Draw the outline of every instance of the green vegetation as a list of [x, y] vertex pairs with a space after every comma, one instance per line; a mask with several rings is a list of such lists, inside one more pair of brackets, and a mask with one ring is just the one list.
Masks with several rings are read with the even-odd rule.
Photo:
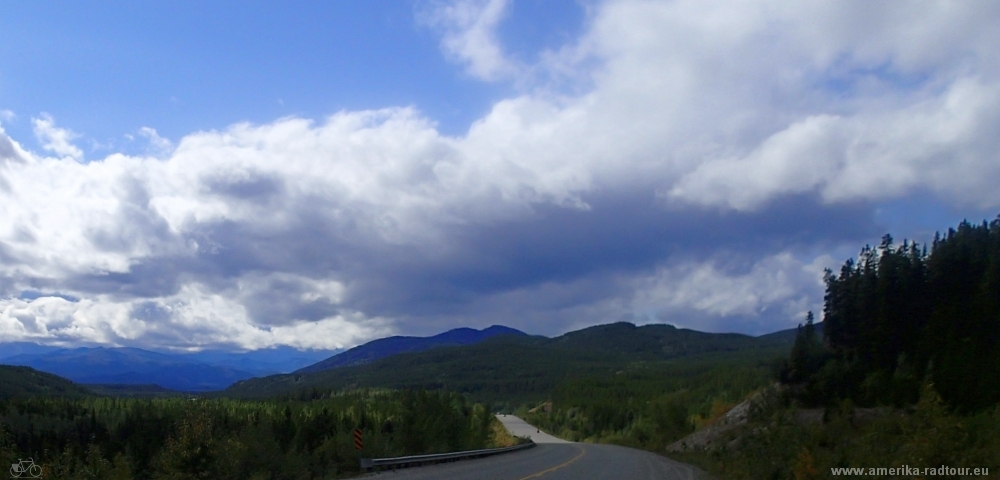
[[752, 393], [772, 383], [773, 360], [788, 349], [782, 351], [768, 350], [706, 355], [634, 368], [614, 374], [564, 381], [553, 391], [548, 413], [541, 409], [521, 413], [531, 423], [565, 439], [580, 441], [613, 443], [660, 452], [670, 443], [690, 433], [696, 428], [710, 423]]
[[[743, 335], [709, 334], [660, 325], [641, 326], [623, 323], [593, 327], [554, 339], [531, 337], [497, 337], [473, 346], [441, 349], [383, 359], [364, 366], [336, 369], [313, 374], [276, 376], [242, 383], [221, 394], [256, 399], [210, 398], [148, 398], [174, 393], [151, 387], [90, 386], [95, 391], [110, 398], [83, 397], [88, 391], [50, 375], [78, 393], [77, 398], [59, 399], [45, 396], [18, 398], [0, 403], [0, 423], [4, 427], [0, 461], [31, 457], [58, 478], [88, 478], [89, 472], [100, 472], [99, 478], [196, 478], [201, 475], [229, 478], [330, 478], [358, 473], [350, 432], [356, 425], [365, 431], [366, 453], [374, 457], [468, 449], [516, 443], [493, 421], [488, 408], [468, 401], [502, 401], [499, 407], [511, 411], [521, 403], [545, 400], [555, 389], [557, 398], [574, 398], [607, 378], [630, 389], [634, 404], [662, 390], [661, 379], [670, 378], [669, 388], [686, 391], [655, 405], [626, 432], [614, 433], [637, 445], [662, 437], [655, 429], [667, 424], [678, 435], [685, 433], [690, 422], [705, 421], [720, 409], [766, 382], [770, 359], [788, 352], [794, 337], [786, 334], [755, 338]], [[661, 418], [677, 402], [702, 402], [672, 423]], [[575, 421], [618, 401], [610, 396], [592, 398], [591, 410], [572, 412]], [[601, 432], [578, 429], [582, 436], [605, 439]], [[390, 387], [377, 393], [356, 393], [367, 387]], [[752, 365], [731, 373], [728, 365]]]
[[[898, 467], [904, 465], [917, 468], [946, 466], [955, 467], [987, 467], [993, 474], [1000, 466], [1000, 407], [969, 415], [959, 414], [948, 408], [932, 388], [926, 388], [916, 404], [904, 409], [885, 408], [877, 409], [856, 408], [850, 400], [841, 401], [836, 407], [808, 410], [798, 408], [793, 398], [778, 394], [754, 410], [750, 422], [725, 433], [720, 442], [721, 447], [710, 450], [669, 454], [676, 459], [695, 464], [719, 477], [733, 480], [782, 479], [806, 480], [832, 478], [831, 467]], [[886, 476], [864, 478], [915, 478], [911, 476]]]
[[[611, 373], [597, 372], [584, 379], [566, 380], [554, 387], [550, 404], [523, 414], [540, 427], [567, 439], [616, 443], [659, 452], [699, 427], [714, 426], [703, 433], [713, 435], [710, 449], [670, 454], [728, 479], [798, 479], [831, 478], [830, 467], [901, 466], [1000, 467], [1000, 218], [977, 226], [965, 222], [935, 239], [930, 252], [908, 241], [897, 247], [888, 235], [878, 247], [862, 249], [859, 261], [848, 261], [837, 275], [826, 272], [825, 318], [821, 329], [811, 314], [795, 332], [791, 348], [774, 347], [769, 353], [786, 357], [770, 366], [766, 348], [694, 356]], [[722, 426], [715, 423], [729, 408], [748, 398], [746, 423]], [[769, 337], [778, 345], [789, 336], [783, 332]], [[767, 386], [779, 379], [784, 386]]]
[[228, 479], [289, 479], [336, 478], [359, 473], [358, 457], [351, 432], [357, 427], [363, 431], [365, 456], [380, 457], [486, 448], [492, 445], [495, 419], [487, 406], [469, 403], [462, 395], [444, 392], [405, 391], [401, 392], [355, 392], [307, 401], [242, 401], [223, 399], [187, 399], [53, 398], [31, 397], [0, 400], [0, 461], [7, 466], [29, 456], [45, 470], [44, 478], [179, 479], [209, 478]]
[[192, 397], [189, 393], [172, 390], [153, 384], [140, 385], [134, 384], [83, 384], [85, 388], [94, 394], [101, 396], [135, 398], [179, 397]]
[[88, 390], [70, 381], [55, 375], [38, 371], [29, 367], [0, 365], [0, 400], [16, 397], [38, 396], [61, 397], [81, 397], [91, 394]]
[[810, 404], [820, 404], [847, 398], [860, 405], [906, 405], [915, 403], [920, 395], [922, 384], [929, 381], [946, 404], [960, 411], [973, 412], [988, 409], [1000, 402], [1000, 221], [1000, 217], [991, 223], [976, 225], [964, 222], [943, 237], [936, 236], [929, 254], [917, 245], [905, 242], [897, 248], [888, 234], [877, 248], [864, 247], [857, 263], [848, 260], [836, 276], [828, 270], [826, 280], [824, 346], [815, 342], [804, 331], [800, 342], [803, 354], [791, 360], [785, 382], [805, 384], [805, 391], [800, 399]]
[[798, 331], [792, 353], [780, 370], [780, 379], [788, 386], [757, 405], [748, 424], [726, 433], [722, 448], [680, 456], [728, 478], [831, 478], [832, 467], [891, 466], [935, 467], [939, 466], [1000, 468], [1000, 218], [977, 226], [966, 222], [935, 238], [930, 252], [906, 241], [897, 248], [888, 235], [877, 248], [864, 247], [857, 262], [847, 261], [837, 276], [827, 271], [822, 341], [809, 320]]
[[758, 338], [736, 334], [713, 334], [660, 325], [635, 326], [626, 322], [592, 327], [554, 338], [509, 336], [495, 337], [472, 346], [439, 348], [429, 351], [396, 355], [363, 365], [332, 369], [314, 373], [279, 375], [239, 382], [225, 391], [223, 395], [244, 398], [264, 398], [276, 395], [303, 396], [314, 390], [324, 392], [349, 388], [376, 388], [448, 390], [466, 394], [476, 401], [488, 402], [505, 411], [510, 411], [523, 404], [538, 403], [547, 399], [553, 390], [568, 379], [608, 376], [624, 370], [656, 369], [660, 365], [700, 356], [725, 357], [730, 354], [753, 352], [749, 355], [775, 357], [786, 354], [793, 340], [791, 336], [770, 336]]

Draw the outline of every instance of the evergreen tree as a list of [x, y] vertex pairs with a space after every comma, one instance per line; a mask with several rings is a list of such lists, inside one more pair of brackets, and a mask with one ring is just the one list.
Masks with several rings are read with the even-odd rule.
[[810, 310], [807, 315], [805, 326], [801, 324], [797, 327], [796, 337], [791, 351], [790, 360], [787, 369], [782, 376], [784, 381], [791, 383], [799, 383], [805, 381], [818, 371], [822, 365], [825, 355], [824, 348], [817, 334], [813, 314]]
[[920, 384], [929, 374], [938, 393], [951, 407], [968, 410], [979, 410], [1000, 402], [1000, 219], [976, 226], [966, 221], [944, 235], [936, 234], [929, 255], [925, 247], [906, 241], [897, 248], [891, 236], [885, 235], [878, 247], [863, 247], [856, 262], [847, 260], [836, 276], [830, 269], [825, 272], [824, 339], [832, 354], [828, 365], [819, 369], [808, 361], [810, 348], [804, 329], [800, 330], [784, 380], [795, 384], [808, 380], [814, 387], [812, 395], [830, 399], [851, 398], [864, 404], [895, 403], [914, 403], [920, 395]]

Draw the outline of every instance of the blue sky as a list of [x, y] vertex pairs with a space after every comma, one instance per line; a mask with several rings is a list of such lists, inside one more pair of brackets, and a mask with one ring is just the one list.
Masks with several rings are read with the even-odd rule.
[[[14, 112], [47, 112], [99, 143], [121, 140], [122, 136], [148, 125], [167, 137], [176, 138], [195, 131], [217, 129], [242, 121], [261, 123], [292, 115], [317, 119], [338, 111], [413, 105], [437, 119], [444, 129], [459, 132], [488, 109], [491, 101], [502, 97], [504, 88], [465, 78], [442, 58], [435, 33], [414, 23], [415, 3], [386, 1], [373, 3], [349, 2], [278, 4], [271, 2], [147, 2], [86, 5], [71, 2], [27, 3], [5, 7], [9, 11], [0, 22], [12, 41], [4, 42], [3, 102]], [[18, 124], [13, 122], [8, 128], [12, 133]]]
[[[182, 1], [87, 5], [70, 2], [26, 3], [7, 6], [1, 23], [9, 40], [1, 47], [5, 65], [1, 92], [4, 108], [16, 112], [47, 112], [68, 125], [74, 125], [93, 144], [122, 146], [122, 136], [147, 126], [172, 139], [200, 130], [220, 129], [237, 122], [265, 123], [285, 116], [321, 118], [338, 111], [413, 106], [434, 120], [443, 133], [462, 134], [496, 102], [516, 92], [512, 85], [478, 81], [451, 65], [442, 55], [434, 28], [418, 20], [434, 5], [408, 1], [340, 2], [278, 4], [271, 2], [186, 2]], [[539, 52], [570, 42], [583, 26], [586, 7], [578, 2], [529, 0], [510, 5], [496, 34], [512, 56], [534, 61]], [[24, 132], [30, 141], [30, 121], [4, 122], [9, 133]]]
[[700, 330], [762, 333], [793, 326], [822, 305], [821, 275], [885, 233], [923, 241], [963, 219], [993, 219], [1000, 210], [1000, 73], [998, 7], [989, 2], [925, 3], [921, 8], [836, 1], [804, 5], [739, 2], [596, 0], [443, 0], [348, 2], [154, 2], [114, 3], [35, 2], [4, 5], [0, 21], [0, 234], [0, 340], [174, 348], [346, 347], [387, 334], [430, 334], [458, 326], [484, 327], [497, 322], [546, 336], [609, 321], [664, 322]]

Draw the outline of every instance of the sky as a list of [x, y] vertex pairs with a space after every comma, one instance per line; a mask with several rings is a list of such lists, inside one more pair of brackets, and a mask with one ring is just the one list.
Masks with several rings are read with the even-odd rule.
[[906, 2], [727, 0], [380, 0], [360, 2], [7, 2], [0, 10], [0, 341], [174, 349], [345, 348], [388, 335], [430, 335], [455, 327], [503, 325], [546, 336], [609, 322], [664, 323], [705, 331], [759, 334], [793, 327], [822, 308], [824, 268], [836, 268], [886, 233], [923, 243], [960, 221], [993, 220], [1000, 210], [1000, 2]]

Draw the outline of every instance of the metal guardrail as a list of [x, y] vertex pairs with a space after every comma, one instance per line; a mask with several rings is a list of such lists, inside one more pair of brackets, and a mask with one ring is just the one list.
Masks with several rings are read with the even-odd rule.
[[360, 459], [361, 470], [368, 471], [380, 467], [385, 467], [393, 469], [402, 468], [474, 458], [484, 457], [531, 448], [535, 446], [534, 441], [525, 444], [509, 447], [496, 448], [438, 454], [418, 455], [392, 458]]

